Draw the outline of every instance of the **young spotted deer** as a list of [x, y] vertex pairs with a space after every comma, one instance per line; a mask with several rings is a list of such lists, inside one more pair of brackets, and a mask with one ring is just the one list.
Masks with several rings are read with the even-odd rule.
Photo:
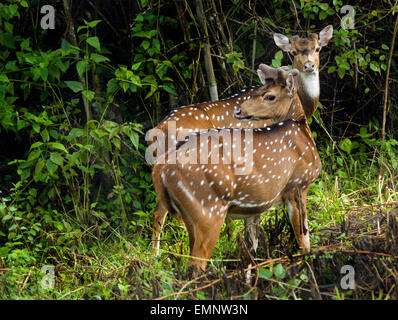
[[289, 39], [289, 38], [284, 35], [278, 33], [274, 34], [274, 40], [277, 46], [281, 48], [283, 51], [291, 53], [294, 58], [292, 68], [298, 69], [300, 73], [296, 80], [298, 93], [307, 119], [311, 117], [316, 110], [320, 95], [319, 72], [319, 53], [322, 47], [327, 45], [333, 35], [333, 25], [328, 25], [318, 34], [311, 33], [307, 38], [302, 38], [296, 35]]
[[319, 175], [321, 168], [321, 162], [299, 98], [293, 79], [299, 73], [296, 69], [288, 71], [285, 67], [275, 69], [261, 64], [257, 72], [264, 85], [252, 92], [251, 99], [244, 101], [235, 113], [240, 120], [273, 119], [278, 122], [265, 128], [249, 129], [212, 129], [206, 132], [190, 135], [187, 140], [168, 152], [167, 159], [155, 163], [152, 176], [155, 187], [160, 203], [172, 213], [181, 217], [185, 224], [189, 234], [191, 258], [188, 263], [188, 268], [193, 275], [204, 270], [216, 244], [224, 220], [227, 216], [236, 219], [252, 220], [277, 203], [287, 203], [288, 214], [298, 243], [302, 252], [307, 254], [310, 250], [309, 233], [306, 212], [306, 194], [310, 185]]
[[[243, 122], [234, 117], [234, 113], [242, 102], [251, 99], [255, 86], [242, 91], [225, 100], [213, 102], [207, 102], [186, 106], [173, 110], [170, 115], [154, 128], [148, 131], [146, 138], [149, 144], [146, 156], [152, 163], [156, 157], [175, 147], [178, 142], [184, 140], [188, 134], [214, 128], [262, 128], [273, 123], [273, 119], [265, 119]], [[330, 24], [322, 30], [319, 35], [313, 34], [306, 38], [295, 36], [290, 39], [281, 34], [274, 34], [274, 42], [283, 50], [293, 54], [293, 68], [298, 69], [300, 75], [297, 80], [299, 93], [307, 119], [311, 117], [317, 106], [319, 99], [319, 54], [320, 48], [326, 45], [332, 37], [333, 28]], [[158, 204], [153, 214], [153, 234], [152, 239], [156, 254], [159, 250], [161, 232], [167, 215], [167, 209]]]

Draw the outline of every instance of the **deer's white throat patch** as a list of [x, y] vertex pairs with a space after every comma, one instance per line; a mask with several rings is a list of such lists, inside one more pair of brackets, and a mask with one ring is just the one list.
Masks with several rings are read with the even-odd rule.
[[315, 71], [311, 73], [305, 72], [300, 72], [300, 76], [304, 90], [307, 95], [312, 98], [319, 98], [320, 93], [319, 76], [319, 71]]

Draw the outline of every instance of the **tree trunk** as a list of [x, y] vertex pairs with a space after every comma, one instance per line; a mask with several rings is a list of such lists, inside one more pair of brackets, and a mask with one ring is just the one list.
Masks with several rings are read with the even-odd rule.
[[202, 0], [196, 0], [196, 8], [198, 19], [205, 37], [204, 42], [204, 54], [205, 66], [209, 87], [210, 97], [212, 101], [217, 101], [218, 99], [217, 85], [213, 67], [211, 56], [209, 38], [207, 26], [203, 6]]

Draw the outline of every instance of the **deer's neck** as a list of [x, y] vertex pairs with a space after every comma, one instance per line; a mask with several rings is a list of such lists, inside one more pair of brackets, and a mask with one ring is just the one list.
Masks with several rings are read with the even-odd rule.
[[287, 120], [304, 121], [306, 120], [306, 116], [301, 102], [298, 94], [296, 93], [295, 93], [291, 103], [288, 111], [286, 114], [280, 115], [273, 120], [276, 122]]
[[299, 76], [297, 80], [298, 88], [298, 92], [305, 114], [308, 120], [312, 116], [317, 107], [318, 102], [320, 94], [319, 73], [320, 72], [316, 71], [312, 73], [300, 72]]

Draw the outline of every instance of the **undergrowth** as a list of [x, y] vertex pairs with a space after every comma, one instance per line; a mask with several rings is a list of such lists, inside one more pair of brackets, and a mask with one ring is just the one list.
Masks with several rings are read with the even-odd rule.
[[[382, 177], [368, 171], [370, 163], [366, 162], [353, 172], [346, 169], [362, 155], [340, 153], [348, 167], [342, 166], [345, 174], [350, 175], [350, 182], [330, 172], [335, 166], [324, 162], [323, 172], [311, 187], [308, 199], [308, 211], [311, 236], [312, 254], [302, 258], [298, 250], [283, 208], [272, 209], [262, 217], [262, 234], [258, 251], [254, 260], [259, 267], [253, 269], [249, 283], [243, 271], [248, 265], [242, 248], [243, 222], [236, 221], [224, 227], [208, 268], [208, 272], [200, 282], [187, 281], [185, 275], [189, 249], [187, 233], [182, 225], [168, 217], [162, 237], [161, 252], [157, 257], [152, 253], [151, 232], [151, 211], [137, 213], [126, 228], [111, 222], [115, 217], [96, 213], [97, 223], [83, 227], [75, 216], [63, 216], [61, 225], [55, 215], [33, 223], [24, 217], [19, 218], [20, 212], [3, 199], [3, 223], [14, 231], [16, 240], [8, 242], [3, 248], [0, 269], [0, 294], [2, 298], [21, 299], [149, 299], [157, 298], [174, 299], [231, 299], [288, 299], [302, 298], [351, 299], [356, 298], [389, 299], [397, 293], [378, 288], [365, 294], [341, 289], [339, 282], [342, 276], [337, 269], [346, 264], [355, 264], [358, 259], [355, 254], [359, 249], [354, 242], [376, 228], [374, 217], [379, 219], [389, 214], [398, 203], [394, 176], [390, 177], [387, 172], [396, 172], [394, 168], [385, 168]], [[396, 272], [397, 251], [376, 251], [372, 244], [361, 246], [362, 251], [376, 252], [372, 259], [383, 258], [391, 273]], [[388, 222], [379, 222], [378, 237], [388, 232]], [[53, 266], [54, 278], [51, 287], [51, 274], [43, 266]], [[361, 224], [361, 231], [350, 231], [356, 224]], [[378, 152], [376, 156], [379, 160], [392, 154], [383, 155]], [[357, 272], [366, 272], [362, 266]], [[397, 219], [396, 215], [391, 215], [389, 219]], [[315, 297], [313, 290], [320, 292]]]
[[[243, 243], [243, 221], [235, 221], [224, 227], [205, 275], [189, 282], [185, 277], [189, 250], [187, 231], [169, 216], [163, 230], [160, 255], [156, 257], [152, 251], [152, 213], [157, 200], [151, 180], [151, 166], [145, 162], [144, 131], [156, 125], [170, 110], [180, 105], [208, 100], [202, 50], [205, 37], [210, 40], [220, 97], [230, 95], [256, 81], [251, 71], [259, 63], [270, 62], [274, 68], [290, 62], [284, 53], [271, 45], [273, 31], [292, 35], [291, 25], [302, 22], [302, 30], [319, 30], [327, 24], [339, 25], [342, 1], [333, 1], [333, 5], [317, 1], [275, 1], [251, 3], [243, 1], [202, 1], [210, 13], [205, 17], [209, 27], [209, 35], [204, 35], [189, 1], [133, 1], [134, 8], [127, 7], [129, 2], [104, 2], [93, 11], [90, 2], [78, 2], [81, 9], [71, 13], [68, 0], [52, 2], [58, 13], [56, 30], [39, 29], [41, 1], [7, 0], [0, 4], [0, 299], [364, 299], [397, 299], [397, 228], [396, 224], [398, 151], [394, 128], [397, 106], [395, 81], [390, 81], [390, 93], [383, 110], [389, 121], [386, 126], [380, 125], [380, 104], [387, 67], [391, 63], [391, 80], [397, 77], [390, 36], [397, 9], [388, 1], [356, 6], [358, 29], [335, 28], [333, 42], [322, 50], [321, 57], [325, 70], [321, 69], [322, 101], [311, 124], [324, 169], [308, 193], [308, 213], [311, 235], [312, 255], [300, 256], [283, 207], [273, 208], [262, 217], [259, 248], [256, 257], [248, 256]], [[341, 268], [350, 264], [356, 271], [357, 289], [346, 290], [341, 287]]]

